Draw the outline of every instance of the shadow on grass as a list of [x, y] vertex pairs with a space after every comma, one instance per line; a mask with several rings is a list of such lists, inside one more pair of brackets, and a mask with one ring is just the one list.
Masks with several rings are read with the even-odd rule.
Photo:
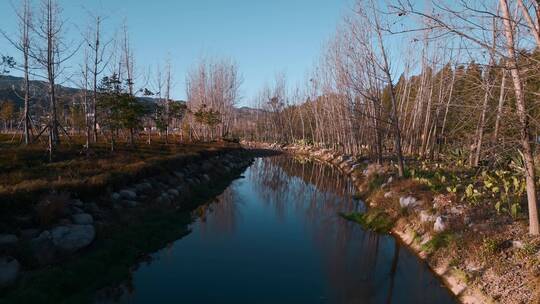
[[223, 176], [217, 180], [212, 182], [210, 187], [203, 186], [193, 189], [189, 202], [182, 210], [176, 211], [166, 208], [150, 207], [132, 211], [118, 219], [116, 223], [110, 225], [98, 232], [98, 238], [91, 248], [86, 251], [62, 264], [53, 266], [33, 272], [24, 277], [14, 289], [4, 290], [0, 298], [0, 303], [92, 303], [97, 290], [107, 287], [117, 285], [129, 278], [132, 267], [138, 263], [144, 256], [165, 247], [168, 243], [177, 240], [190, 233], [189, 225], [193, 220], [190, 212], [196, 207], [209, 202], [216, 196], [222, 193], [243, 170], [239, 170], [229, 176]]

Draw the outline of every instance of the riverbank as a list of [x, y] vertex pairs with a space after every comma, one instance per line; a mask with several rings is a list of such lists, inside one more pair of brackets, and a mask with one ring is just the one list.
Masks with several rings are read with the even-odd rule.
[[438, 189], [430, 185], [430, 181], [425, 178], [411, 177], [404, 179], [397, 179], [395, 170], [391, 165], [379, 166], [329, 150], [302, 146], [259, 145], [255, 146], [308, 156], [335, 166], [351, 177], [361, 196], [371, 209], [382, 210], [390, 219], [392, 223], [390, 232], [399, 239], [427, 263], [462, 303], [538, 303], [539, 297], [538, 290], [539, 282], [540, 238], [528, 236], [526, 222], [523, 218], [511, 218], [481, 204], [472, 204], [444, 188]]
[[[13, 209], [3, 206], [12, 213], [1, 215], [11, 220], [3, 223], [0, 238], [0, 282], [3, 288], [0, 303], [78, 303], [91, 302], [96, 290], [119, 283], [129, 276], [130, 268], [148, 253], [162, 248], [169, 242], [177, 239], [189, 232], [188, 227], [192, 220], [191, 211], [217, 195], [250, 164], [257, 151], [247, 151], [236, 145], [196, 145], [182, 147], [186, 153], [170, 153], [145, 159], [128, 170], [116, 164], [124, 172], [107, 172], [111, 178], [87, 186], [93, 191], [78, 191], [80, 185], [58, 189], [51, 183], [47, 193], [39, 195], [35, 203], [22, 203], [23, 207]], [[9, 204], [14, 205], [20, 196], [14, 195]]]

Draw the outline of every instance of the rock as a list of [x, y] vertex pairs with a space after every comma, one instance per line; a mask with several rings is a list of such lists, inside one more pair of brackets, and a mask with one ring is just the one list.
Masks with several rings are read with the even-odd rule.
[[363, 175], [367, 177], [372, 176], [370, 175], [381, 173], [382, 169], [382, 168], [380, 165], [376, 164], [369, 164], [366, 169], [362, 172]]
[[54, 245], [62, 251], [68, 253], [73, 253], [91, 244], [95, 237], [95, 228], [91, 225], [70, 225], [68, 226], [60, 226], [56, 227], [51, 230], [52, 241]]
[[465, 270], [466, 268], [467, 272], [471, 273], [480, 272], [478, 271], [482, 270], [482, 266], [476, 262], [468, 261], [465, 265]]
[[85, 213], [81, 213], [77, 214], [74, 214], [72, 217], [73, 223], [77, 224], [78, 225], [85, 225], [92, 224], [94, 220], [93, 219], [92, 215]]
[[118, 193], [115, 192], [111, 194], [111, 199], [114, 200], [119, 200], [121, 197], [122, 196]]
[[0, 257], [0, 287], [6, 287], [15, 283], [19, 275], [20, 271], [20, 265], [17, 260], [13, 258], [8, 256], [9, 257]]
[[411, 208], [417, 205], [418, 202], [417, 199], [411, 196], [406, 196], [408, 197], [400, 197], [399, 202], [401, 208]]
[[71, 213], [73, 214], [77, 214], [84, 213], [84, 211], [78, 207], [72, 206], [71, 209]]
[[90, 202], [84, 206], [84, 209], [88, 212], [94, 214], [102, 212], [98, 205], [94, 202]]
[[184, 178], [184, 174], [182, 172], [178, 171], [174, 171], [173, 173], [177, 178], [182, 179]]
[[442, 232], [446, 230], [447, 228], [447, 226], [445, 222], [441, 216], [438, 216], [435, 220], [435, 222], [433, 228], [435, 232]]
[[73, 206], [77, 207], [82, 208], [84, 204], [80, 199], [75, 199], [71, 202], [72, 206]]
[[523, 249], [524, 247], [524, 246], [523, 242], [519, 241], [512, 241], [512, 247], [516, 249]]
[[176, 197], [180, 195], [179, 191], [175, 189], [170, 189], [166, 192], [169, 192], [167, 193], [173, 196]]
[[37, 262], [41, 265], [47, 265], [55, 261], [57, 254], [56, 249], [52, 241], [52, 234], [48, 231], [43, 231], [39, 236], [30, 240], [29, 245], [32, 255]]
[[420, 219], [421, 222], [424, 223], [431, 222], [435, 221], [435, 217], [427, 212], [428, 211], [422, 210], [419, 215]]
[[10, 250], [14, 249], [17, 245], [18, 241], [18, 237], [16, 235], [10, 234], [0, 234], [0, 251], [9, 250]]
[[157, 204], [158, 203], [161, 204], [167, 204], [171, 203], [171, 199], [166, 195], [164, 194], [160, 196], [156, 199]]
[[136, 198], [137, 196], [136, 192], [135, 192], [132, 190], [128, 189], [124, 189], [119, 192], [121, 198], [129, 200], [132, 200]]
[[388, 191], [390, 192], [386, 192], [384, 195], [384, 198], [392, 198], [394, 194], [392, 191]]
[[25, 230], [21, 230], [19, 234], [21, 238], [21, 239], [28, 240], [32, 239], [40, 235], [40, 230], [38, 229], [23, 229]]
[[147, 182], [143, 182], [135, 185], [135, 190], [140, 193], [148, 191], [152, 189], [152, 185], [151, 184]]
[[457, 207], [453, 206], [452, 208], [451, 206], [450, 213], [451, 213], [455, 215], [460, 215], [460, 216], [464, 214], [464, 211], [462, 207]]

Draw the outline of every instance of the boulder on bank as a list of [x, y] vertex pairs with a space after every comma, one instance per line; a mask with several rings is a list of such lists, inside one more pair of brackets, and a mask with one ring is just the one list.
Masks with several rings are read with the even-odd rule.
[[39, 236], [30, 240], [29, 244], [30, 250], [34, 259], [41, 265], [47, 265], [52, 263], [56, 260], [57, 252], [55, 247], [52, 241], [52, 234], [48, 231], [43, 231]]
[[151, 190], [152, 189], [152, 185], [148, 182], [144, 182], [137, 184], [134, 186], [136, 191], [140, 193], [143, 193]]
[[164, 204], [169, 204], [171, 203], [171, 199], [169, 197], [166, 193], [161, 194], [156, 200], [156, 203], [166, 205]]
[[94, 220], [93, 219], [92, 215], [91, 215], [87, 213], [80, 213], [72, 215], [73, 224], [74, 223], [78, 225], [87, 225], [92, 224]]
[[383, 168], [381, 165], [374, 163], [371, 164], [370, 163], [364, 171], [363, 170], [363, 175], [366, 177], [370, 177], [370, 176], [375, 174], [379, 174], [383, 173]]
[[446, 230], [447, 229], [447, 225], [444, 220], [443, 217], [439, 216], [435, 219], [435, 222], [433, 228], [435, 232], [442, 232]]
[[420, 219], [421, 222], [424, 223], [431, 222], [435, 221], [436, 217], [425, 210], [421, 210], [419, 215]]
[[168, 190], [167, 193], [174, 197], [178, 197], [180, 194], [178, 190], [176, 189], [175, 189], [172, 188]]
[[177, 178], [182, 179], [184, 178], [184, 174], [182, 172], [178, 171], [174, 171], [173, 173]]
[[81, 208], [74, 206], [73, 206], [69, 209], [71, 209], [71, 214], [77, 214], [84, 213], [84, 212]]
[[79, 208], [83, 207], [84, 203], [79, 199], [75, 199], [71, 201], [72, 206], [74, 206]]
[[136, 199], [137, 195], [135, 191], [128, 189], [124, 189], [119, 192], [120, 197], [124, 199], [131, 200]]
[[20, 266], [19, 262], [15, 259], [11, 257], [7, 256], [8, 257], [0, 257], [0, 288], [8, 286], [14, 284], [17, 279], [19, 275], [20, 270]]
[[401, 208], [410, 208], [414, 207], [418, 204], [418, 200], [415, 197], [409, 196], [405, 197], [400, 197], [399, 202]]
[[51, 230], [51, 235], [53, 244], [62, 251], [68, 253], [73, 253], [91, 244], [95, 237], [95, 228], [91, 225], [70, 225], [66, 226], [58, 226]]

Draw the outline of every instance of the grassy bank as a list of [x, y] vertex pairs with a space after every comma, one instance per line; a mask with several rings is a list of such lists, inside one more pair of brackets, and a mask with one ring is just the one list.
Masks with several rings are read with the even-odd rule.
[[130, 145], [123, 143], [118, 143], [113, 153], [107, 143], [101, 142], [94, 144], [88, 154], [83, 147], [83, 140], [76, 138], [58, 147], [53, 162], [49, 162], [45, 146], [37, 144], [26, 147], [12, 142], [10, 136], [0, 135], [0, 231], [7, 229], [10, 225], [14, 215], [23, 215], [33, 211], [34, 206], [39, 202], [40, 198], [51, 191], [71, 193], [79, 197], [93, 196], [97, 193], [107, 192], [114, 188], [122, 187], [146, 176], [159, 174], [168, 168], [184, 166], [197, 156], [224, 152], [239, 149], [238, 145], [224, 142], [220, 143], [191, 143], [187, 144], [171, 143], [167, 144], [156, 138], [150, 146], [143, 141]]

